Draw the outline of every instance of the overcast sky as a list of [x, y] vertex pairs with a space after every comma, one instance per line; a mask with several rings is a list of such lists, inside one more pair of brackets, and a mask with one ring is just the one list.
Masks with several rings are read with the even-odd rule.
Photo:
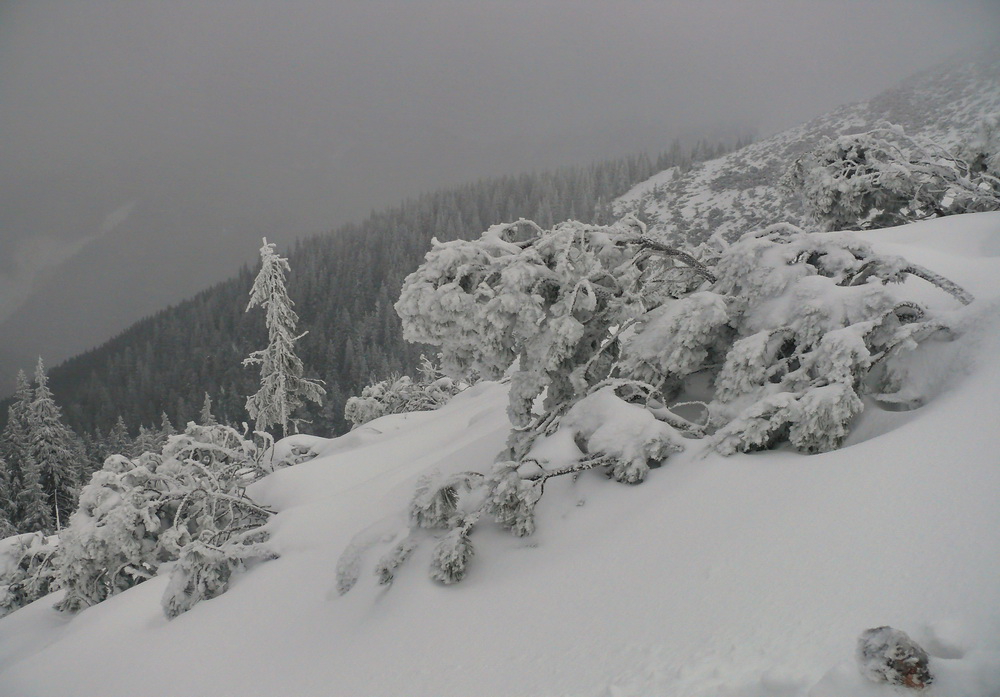
[[[1000, 3], [996, 0], [862, 0], [542, 1], [214, 0], [0, 0], [0, 318], [14, 306], [40, 269], [87, 250], [101, 258], [100, 240], [112, 239], [140, 271], [161, 261], [175, 266], [169, 281], [151, 279], [147, 306], [173, 301], [229, 274], [254, 254], [261, 233], [282, 241], [330, 228], [411, 195], [482, 176], [585, 162], [598, 158], [666, 148], [675, 135], [712, 133], [729, 127], [755, 127], [765, 135], [847, 102], [862, 99], [961, 50], [984, 45], [1000, 37]], [[180, 264], [166, 256], [171, 245], [214, 260]]]

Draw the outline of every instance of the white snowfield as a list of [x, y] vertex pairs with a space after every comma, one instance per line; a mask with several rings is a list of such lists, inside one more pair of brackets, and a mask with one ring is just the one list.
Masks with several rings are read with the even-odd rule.
[[[237, 578], [231, 590], [168, 623], [160, 608], [164, 574], [71, 618], [54, 612], [52, 595], [0, 621], [0, 695], [15, 697], [237, 696], [620, 697], [895, 697], [910, 692], [866, 682], [854, 663], [855, 640], [864, 629], [888, 624], [906, 632], [929, 652], [936, 682], [921, 694], [936, 697], [996, 697], [1000, 692], [1000, 212], [954, 217], [865, 234], [882, 251], [901, 254], [966, 286], [978, 299], [965, 310], [965, 332], [956, 342], [938, 344], [920, 380], [929, 403], [913, 412], [885, 412], [869, 402], [844, 449], [810, 457], [786, 450], [722, 458], [694, 440], [636, 487], [616, 484], [595, 471], [550, 481], [537, 510], [538, 531], [521, 539], [486, 525], [472, 539], [478, 548], [465, 581], [445, 588], [427, 577], [430, 545], [420, 547], [388, 588], [377, 585], [368, 556], [358, 586], [342, 597], [335, 592], [335, 561], [356, 534], [392, 532], [405, 524], [404, 512], [416, 478], [426, 471], [484, 470], [502, 446], [507, 430], [504, 386], [490, 382], [467, 390], [439, 411], [384, 417], [336, 440], [311, 443], [322, 456], [266, 477], [250, 493], [280, 511], [272, 523], [274, 544], [281, 556]], [[950, 297], [928, 285], [925, 298], [939, 309], [958, 307]]]

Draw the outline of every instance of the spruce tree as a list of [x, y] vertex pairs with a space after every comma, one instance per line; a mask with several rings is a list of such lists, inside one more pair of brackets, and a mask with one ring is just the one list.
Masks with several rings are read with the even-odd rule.
[[199, 424], [203, 426], [211, 426], [219, 424], [212, 411], [212, 401], [208, 392], [206, 392], [199, 418]]
[[42, 359], [38, 360], [35, 376], [36, 386], [28, 414], [30, 455], [38, 469], [40, 485], [57, 531], [75, 508], [78, 489], [77, 468], [82, 449], [74, 433], [61, 421], [61, 410], [56, 404], [48, 387], [48, 380]]
[[318, 381], [304, 378], [303, 361], [294, 353], [294, 344], [306, 334], [296, 335], [296, 326], [298, 319], [286, 289], [285, 274], [290, 268], [287, 260], [274, 252], [275, 245], [264, 240], [261, 249], [261, 268], [250, 291], [250, 299], [246, 311], [258, 305], [266, 311], [265, 321], [268, 332], [268, 348], [252, 352], [243, 365], [261, 364], [261, 383], [259, 391], [247, 399], [246, 408], [251, 418], [255, 419], [257, 429], [262, 430], [272, 425], [281, 425], [283, 435], [287, 436], [290, 424], [296, 432], [298, 420], [292, 417], [293, 412], [307, 400], [320, 404], [325, 391]]
[[114, 425], [109, 432], [105, 446], [105, 457], [113, 455], [123, 455], [127, 457], [133, 457], [134, 443], [127, 430], [123, 417], [119, 415]]
[[176, 435], [177, 432], [166, 413], [167, 412], [161, 412], [161, 422], [160, 435], [164, 442], [171, 436]]
[[16, 524], [18, 531], [22, 533], [41, 531], [47, 533], [53, 529], [53, 510], [42, 487], [42, 472], [35, 458], [29, 454], [22, 463], [22, 485], [17, 494], [16, 504], [18, 513]]
[[8, 466], [4, 457], [0, 453], [0, 528], [4, 528], [3, 521], [9, 521], [13, 512], [14, 506], [13, 507], [15, 493], [13, 489]]
[[25, 530], [21, 523], [23, 516], [20, 506], [20, 492], [25, 487], [24, 464], [29, 455], [28, 414], [33, 396], [32, 388], [24, 371], [19, 371], [16, 380], [16, 389], [13, 401], [8, 408], [8, 419], [0, 440], [0, 456], [6, 461], [6, 484], [8, 489], [7, 506], [7, 514], [15, 528], [21, 531]]

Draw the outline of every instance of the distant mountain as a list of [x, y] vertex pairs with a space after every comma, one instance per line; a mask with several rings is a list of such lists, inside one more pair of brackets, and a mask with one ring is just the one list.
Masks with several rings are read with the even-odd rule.
[[685, 171], [672, 167], [639, 184], [614, 204], [616, 213], [635, 212], [645, 219], [656, 233], [679, 242], [699, 242], [718, 230], [729, 239], [781, 220], [803, 225], [807, 222], [797, 196], [780, 188], [778, 181], [796, 158], [813, 147], [826, 137], [869, 130], [882, 120], [903, 126], [909, 134], [923, 136], [947, 146], [972, 133], [984, 116], [1000, 111], [1000, 50], [993, 50], [974, 59], [956, 60], [913, 76], [868, 101], [848, 105], [719, 158], [696, 165]]

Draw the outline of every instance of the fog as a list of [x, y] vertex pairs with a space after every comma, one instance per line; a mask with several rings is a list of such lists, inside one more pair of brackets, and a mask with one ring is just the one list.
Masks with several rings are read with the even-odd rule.
[[367, 0], [209, 1], [26, 0], [0, 3], [0, 320], [11, 315], [0, 336], [0, 353], [60, 359], [100, 342], [129, 323], [230, 274], [254, 256], [261, 234], [286, 244], [297, 236], [320, 232], [425, 191], [477, 178], [666, 148], [674, 137], [699, 137], [747, 127], [768, 134], [850, 101], [868, 98], [902, 77], [1000, 37], [1000, 4], [992, 0], [805, 0], [680, 2]]

